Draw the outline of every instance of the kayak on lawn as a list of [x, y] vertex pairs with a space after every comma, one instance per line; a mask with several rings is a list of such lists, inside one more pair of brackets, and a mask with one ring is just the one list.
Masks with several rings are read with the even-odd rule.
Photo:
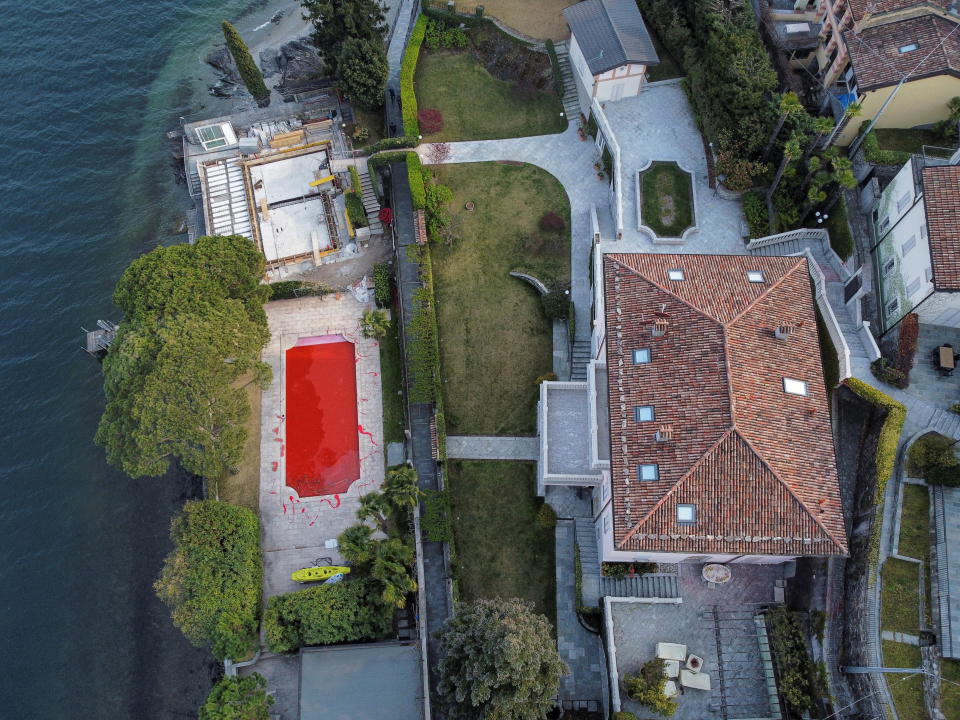
[[338, 574], [347, 574], [351, 571], [349, 567], [341, 566], [316, 566], [298, 570], [291, 574], [291, 580], [298, 582], [309, 582], [324, 581]]

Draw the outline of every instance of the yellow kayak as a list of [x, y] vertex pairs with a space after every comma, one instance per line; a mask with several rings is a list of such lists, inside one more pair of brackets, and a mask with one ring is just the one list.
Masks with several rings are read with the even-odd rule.
[[292, 580], [298, 582], [309, 582], [324, 581], [337, 574], [346, 574], [350, 573], [350, 568], [343, 566], [316, 566], [297, 570], [291, 576]]

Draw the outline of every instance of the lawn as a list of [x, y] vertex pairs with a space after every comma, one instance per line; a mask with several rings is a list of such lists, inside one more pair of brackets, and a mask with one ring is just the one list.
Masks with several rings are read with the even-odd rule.
[[906, 483], [903, 487], [903, 501], [901, 513], [899, 545], [898, 554], [926, 561], [929, 554], [929, 498], [927, 488]]
[[680, 65], [669, 52], [654, 32], [649, 27], [648, 30], [656, 52], [660, 60], [659, 65], [648, 66], [648, 78], [650, 82], [654, 82], [676, 78], [683, 77], [685, 73]]
[[[459, 237], [452, 245], [435, 245], [432, 252], [447, 426], [449, 434], [531, 434], [535, 433], [536, 378], [552, 370], [552, 327], [544, 315], [538, 293], [528, 284], [509, 275], [510, 271], [524, 269], [547, 283], [568, 284], [570, 271], [569, 204], [563, 187], [553, 176], [534, 166], [493, 163], [472, 163], [432, 167], [440, 182], [452, 189], [451, 215]], [[542, 215], [551, 210], [565, 220], [568, 229], [558, 233], [540, 231], [538, 224]], [[476, 204], [473, 212], [465, 209], [467, 201]]]
[[922, 153], [924, 145], [939, 147], [945, 146], [945, 141], [936, 133], [931, 130], [921, 129], [913, 129], [875, 128], [879, 147], [884, 150], [900, 151], [914, 153]]
[[380, 352], [384, 439], [385, 443], [384, 452], [386, 452], [386, 443], [397, 442], [404, 442], [405, 436], [404, 432], [406, 425], [402, 392], [403, 376], [401, 353], [397, 330], [398, 322], [395, 317], [391, 322], [388, 334], [380, 343]]
[[945, 659], [941, 659], [941, 673], [942, 677], [941, 690], [941, 708], [946, 718], [960, 718], [960, 661]]
[[470, 601], [480, 598], [517, 597], [532, 601], [536, 610], [544, 614], [555, 624], [555, 592], [554, 529], [539, 528], [536, 518], [543, 501], [535, 496], [535, 464], [507, 461], [452, 461], [448, 463], [447, 481], [453, 514], [453, 526], [457, 560], [456, 569], [461, 600]]
[[692, 177], [673, 162], [659, 162], [652, 162], [650, 167], [641, 174], [642, 214], [643, 224], [652, 229], [659, 237], [680, 237], [686, 229], [694, 224], [692, 189]]
[[444, 125], [440, 132], [425, 136], [425, 140], [431, 142], [461, 140], [476, 140], [521, 137], [562, 132], [566, 127], [566, 120], [561, 116], [563, 109], [560, 99], [553, 92], [536, 92], [531, 98], [521, 98], [512, 83], [496, 79], [468, 52], [425, 52], [421, 54], [415, 77], [417, 102], [420, 109], [433, 108], [442, 111]]
[[261, 421], [261, 387], [253, 379], [253, 373], [247, 373], [234, 381], [233, 388], [243, 388], [251, 409], [244, 426], [247, 434], [241, 464], [236, 474], [227, 473], [216, 481], [211, 488], [211, 495], [223, 501], [249, 508], [257, 514], [259, 506]]
[[[899, 717], [904, 719], [921, 720], [928, 717], [924, 707], [922, 695], [922, 675], [887, 674], [887, 682]], [[905, 644], [889, 641], [882, 641], [882, 649], [884, 665], [890, 667], [921, 667], [921, 654], [919, 648]]]
[[476, 5], [484, 5], [484, 16], [497, 18], [506, 25], [531, 37], [541, 39], [564, 40], [570, 33], [561, 11], [571, 4], [571, 0], [482, 0], [476, 3], [468, 2], [457, 2], [456, 7], [459, 12], [468, 12], [472, 14]]
[[881, 629], [901, 632], [916, 635], [919, 631], [919, 606], [918, 585], [920, 565], [901, 560], [890, 558], [883, 565], [881, 574], [882, 582], [881, 609]]

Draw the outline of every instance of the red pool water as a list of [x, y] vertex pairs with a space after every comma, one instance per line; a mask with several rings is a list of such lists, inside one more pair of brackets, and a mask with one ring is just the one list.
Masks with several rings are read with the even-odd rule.
[[338, 335], [300, 339], [286, 354], [286, 483], [302, 496], [319, 496], [345, 492], [360, 476], [357, 400], [354, 345]]

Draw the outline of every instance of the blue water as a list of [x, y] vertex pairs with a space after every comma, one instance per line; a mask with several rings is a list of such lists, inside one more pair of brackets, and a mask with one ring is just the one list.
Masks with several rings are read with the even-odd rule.
[[185, 113], [214, 105], [197, 87], [204, 71], [199, 57], [219, 31], [219, 20], [239, 17], [250, 0], [91, 0], [70, 3], [0, 0], [0, 318], [0, 669], [0, 716], [7, 718], [192, 718], [210, 683], [212, 664], [207, 652], [188, 646], [153, 593], [152, 583], [169, 548], [169, 518], [197, 489], [193, 480], [175, 472], [163, 478], [133, 481], [106, 465], [92, 438], [102, 407], [100, 365], [81, 351], [80, 324], [90, 326], [99, 318], [120, 319], [110, 300], [113, 284], [131, 259], [158, 244], [183, 240], [169, 234], [183, 208], [185, 193], [174, 184], [165, 132]]

